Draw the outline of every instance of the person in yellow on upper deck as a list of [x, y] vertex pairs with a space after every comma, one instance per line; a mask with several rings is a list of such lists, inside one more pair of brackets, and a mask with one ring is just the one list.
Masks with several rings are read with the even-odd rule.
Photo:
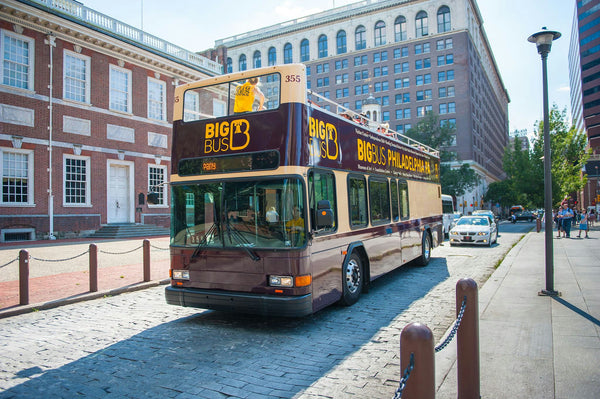
[[249, 79], [243, 84], [237, 87], [236, 90], [234, 108], [234, 113], [252, 112], [253, 111], [252, 107], [256, 97], [259, 101], [258, 111], [264, 109], [263, 104], [264, 104], [265, 96], [258, 87], [259, 77], [254, 77]]

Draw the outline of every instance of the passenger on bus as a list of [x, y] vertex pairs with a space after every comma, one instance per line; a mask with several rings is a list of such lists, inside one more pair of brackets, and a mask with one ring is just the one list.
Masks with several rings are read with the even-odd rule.
[[279, 219], [279, 215], [276, 210], [274, 206], [271, 206], [267, 212], [266, 213], [266, 218], [267, 222], [272, 223], [277, 223]]
[[292, 219], [286, 222], [286, 229], [293, 239], [295, 245], [303, 241], [304, 233], [304, 219], [300, 215], [300, 209], [296, 206], [294, 206], [292, 214]]
[[254, 77], [249, 79], [242, 85], [237, 87], [236, 91], [234, 107], [234, 113], [253, 112], [253, 105], [256, 97], [258, 97], [259, 103], [258, 111], [265, 109], [263, 106], [265, 100], [265, 96], [258, 87], [259, 77]]

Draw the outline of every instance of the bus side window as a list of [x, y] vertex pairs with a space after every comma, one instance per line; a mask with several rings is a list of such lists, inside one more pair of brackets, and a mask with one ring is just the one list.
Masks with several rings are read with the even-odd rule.
[[401, 220], [405, 220], [409, 219], [409, 204], [408, 185], [406, 181], [398, 181], [399, 190], [400, 206], [400, 214]]
[[352, 228], [366, 227], [368, 223], [367, 218], [367, 193], [366, 182], [364, 176], [350, 176], [348, 179], [348, 203], [351, 229]]
[[391, 196], [392, 214], [392, 221], [396, 222], [399, 221], [399, 217], [398, 196], [398, 192], [397, 181], [394, 179], [390, 179]]
[[317, 230], [316, 221], [316, 214], [319, 201], [325, 200], [329, 201], [333, 215], [333, 227], [324, 229], [327, 232], [335, 231], [337, 228], [337, 205], [335, 191], [335, 179], [333, 173], [315, 170], [311, 170], [309, 174], [309, 196], [311, 215], [311, 227], [313, 230]]

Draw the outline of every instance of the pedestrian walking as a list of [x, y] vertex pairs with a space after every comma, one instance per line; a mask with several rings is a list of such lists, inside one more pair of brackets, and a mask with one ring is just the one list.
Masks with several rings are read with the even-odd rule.
[[562, 217], [561, 213], [562, 209], [562, 205], [561, 204], [555, 212], [554, 211], [554, 215], [553, 219], [556, 224], [557, 232], [557, 238], [561, 238], [562, 223], [561, 219]]
[[592, 227], [594, 226], [594, 222], [595, 222], [597, 217], [596, 213], [594, 209], [591, 209], [589, 213], [588, 218], [589, 226]]
[[581, 215], [581, 217], [579, 225], [579, 231], [578, 238], [581, 238], [581, 235], [582, 231], [585, 231], [585, 238], [589, 238], [588, 235], [588, 230], [589, 232], [588, 225], [588, 213], [585, 209]]
[[561, 217], [562, 225], [563, 237], [570, 238], [570, 234], [573, 216], [574, 216], [573, 212], [571, 208], [569, 208], [568, 204], [564, 204], [562, 208], [561, 212], [558, 212], [563, 216]]

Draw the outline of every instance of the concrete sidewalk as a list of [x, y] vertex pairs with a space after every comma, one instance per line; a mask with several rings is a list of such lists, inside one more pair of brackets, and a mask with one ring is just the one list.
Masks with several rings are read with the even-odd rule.
[[[600, 398], [600, 232], [596, 226], [588, 238], [553, 238], [554, 254], [554, 290], [561, 292], [559, 297], [538, 296], [539, 291], [546, 288], [545, 271], [545, 240], [543, 231], [528, 233], [511, 251], [499, 267], [479, 291], [480, 331], [480, 352], [481, 398]], [[455, 344], [436, 354], [436, 381], [438, 389], [436, 398], [456, 398], [457, 392]], [[576, 237], [578, 231], [574, 230], [571, 234]]]

